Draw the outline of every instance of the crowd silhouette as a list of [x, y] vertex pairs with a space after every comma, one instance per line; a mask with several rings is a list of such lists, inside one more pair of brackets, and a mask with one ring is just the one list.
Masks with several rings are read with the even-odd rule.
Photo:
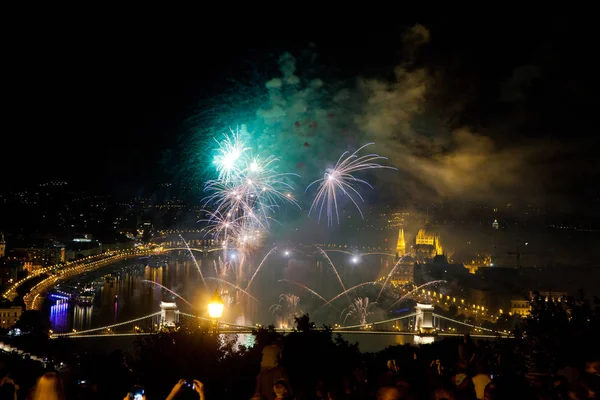
[[46, 342], [55, 357], [44, 365], [11, 353], [0, 353], [0, 399], [170, 399], [295, 399], [299, 400], [380, 399], [577, 399], [599, 398], [600, 390], [599, 302], [591, 303], [580, 298], [567, 308], [538, 299], [533, 302], [531, 316], [524, 320], [514, 339], [477, 340], [468, 336], [444, 339], [422, 346], [403, 345], [391, 346], [375, 353], [361, 353], [357, 344], [350, 343], [328, 329], [316, 329], [307, 314], [296, 319], [296, 330], [284, 336], [271, 327], [255, 330], [255, 346], [247, 347], [239, 344], [235, 336], [220, 336], [196, 326], [182, 326], [176, 330], [136, 340], [132, 352], [115, 351], [105, 356], [99, 352], [79, 352], [67, 339]]

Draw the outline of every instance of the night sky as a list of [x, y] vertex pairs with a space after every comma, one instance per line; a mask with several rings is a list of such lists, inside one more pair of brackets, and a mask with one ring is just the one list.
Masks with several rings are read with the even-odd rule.
[[[500, 147], [516, 143], [548, 150], [546, 159], [536, 161], [532, 179], [544, 182], [539, 190], [564, 200], [572, 196], [596, 199], [598, 170], [594, 100], [591, 77], [595, 75], [592, 27], [579, 20], [555, 19], [492, 20], [486, 19], [408, 20], [393, 26], [348, 27], [344, 21], [311, 24], [285, 30], [281, 21], [270, 31], [235, 24], [229, 34], [217, 35], [214, 29], [190, 26], [182, 30], [110, 27], [37, 26], [38, 34], [11, 40], [6, 51], [3, 98], [6, 109], [2, 150], [4, 181], [13, 184], [63, 180], [91, 187], [121, 190], [125, 187], [152, 187], [155, 183], [174, 180], [173, 171], [178, 169], [177, 160], [194, 128], [190, 121], [201, 106], [231, 87], [231, 80], [247, 78], [249, 69], [268, 76], [282, 52], [298, 54], [310, 47], [319, 55], [319, 63], [325, 72], [347, 80], [359, 76], [392, 79], [394, 67], [410, 59], [413, 68], [426, 67], [436, 80], [436, 88], [428, 102], [436, 105], [450, 129], [465, 127], [483, 132]], [[418, 23], [427, 28], [431, 37], [429, 43], [413, 51], [402, 39], [406, 31]], [[160, 162], [170, 154], [169, 168]]]

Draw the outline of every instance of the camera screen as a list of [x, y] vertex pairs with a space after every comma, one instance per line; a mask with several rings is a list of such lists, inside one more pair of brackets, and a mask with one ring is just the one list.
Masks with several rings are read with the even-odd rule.
[[143, 400], [144, 390], [140, 388], [137, 388], [132, 394], [134, 400]]

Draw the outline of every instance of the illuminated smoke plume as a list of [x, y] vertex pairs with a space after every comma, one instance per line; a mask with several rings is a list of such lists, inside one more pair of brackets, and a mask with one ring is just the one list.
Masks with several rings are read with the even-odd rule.
[[199, 122], [203, 127], [198, 140], [202, 141], [230, 128], [234, 124], [245, 124], [247, 134], [257, 146], [253, 146], [259, 156], [277, 153], [283, 170], [292, 170], [300, 174], [305, 185], [322, 175], [323, 160], [331, 160], [331, 155], [355, 150], [365, 143], [375, 142], [375, 152], [386, 157], [400, 172], [374, 175], [368, 179], [379, 190], [381, 185], [392, 195], [410, 195], [418, 197], [477, 200], [501, 197], [518, 188], [528, 187], [535, 192], [537, 165], [545, 162], [545, 158], [556, 150], [547, 143], [499, 142], [492, 128], [476, 128], [449, 123], [449, 115], [461, 112], [463, 99], [460, 92], [453, 93], [455, 98], [443, 104], [437, 101], [442, 95], [444, 84], [450, 77], [445, 77], [432, 67], [417, 64], [419, 50], [436, 40], [426, 27], [417, 25], [406, 31], [403, 40], [404, 62], [393, 69], [393, 78], [389, 80], [359, 77], [351, 81], [321, 77], [314, 53], [307, 57], [283, 53], [279, 59], [279, 73], [253, 82], [240, 84], [214, 103], [212, 109], [203, 112]]

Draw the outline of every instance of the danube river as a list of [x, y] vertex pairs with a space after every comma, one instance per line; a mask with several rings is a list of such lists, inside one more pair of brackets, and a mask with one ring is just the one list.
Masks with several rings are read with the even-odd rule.
[[[91, 305], [82, 305], [64, 300], [49, 298], [44, 308], [50, 317], [51, 328], [55, 333], [70, 332], [74, 329], [79, 331], [118, 323], [151, 314], [160, 311], [159, 305], [161, 301], [176, 301], [182, 312], [196, 313], [190, 306], [159, 286], [150, 282], [155, 282], [176, 292], [193, 304], [197, 300], [202, 282], [193, 261], [179, 262], [172, 262], [164, 266], [148, 266], [146, 258], [121, 262], [96, 272], [82, 275], [64, 282], [56, 289], [73, 293], [78, 287], [82, 288], [87, 284], [92, 284], [96, 291]], [[197, 260], [201, 266], [203, 260]]]
[[[95, 287], [95, 295], [91, 305], [83, 305], [49, 296], [44, 305], [44, 310], [49, 316], [51, 328], [55, 333], [78, 331], [106, 326], [152, 314], [160, 310], [159, 306], [161, 301], [176, 301], [180, 311], [194, 314], [198, 313], [190, 305], [152, 282], [173, 290], [199, 309], [205, 308], [207, 290], [204, 287], [196, 266], [190, 258], [171, 258], [167, 264], [160, 266], [155, 259], [139, 259], [120, 262], [95, 272], [79, 276], [61, 283], [53, 293], [72, 292], [91, 284]], [[412, 343], [412, 336], [360, 336], [349, 334], [346, 339], [353, 342], [358, 340], [363, 351], [374, 351], [392, 344]], [[206, 275], [213, 267], [213, 260], [198, 258], [198, 263]], [[226, 310], [222, 321], [245, 324], [251, 321], [240, 320], [240, 316], [228, 315]], [[144, 330], [151, 330], [152, 319], [146, 319], [135, 324]], [[121, 328], [115, 328], [115, 332], [131, 330], [134, 325], [128, 325]], [[110, 341], [112, 337], [108, 336], [101, 341]], [[89, 341], [93, 339], [78, 339], [78, 341]], [[258, 284], [255, 292], [260, 293]], [[252, 340], [246, 336], [243, 341]], [[123, 341], [119, 339], [120, 347]]]

